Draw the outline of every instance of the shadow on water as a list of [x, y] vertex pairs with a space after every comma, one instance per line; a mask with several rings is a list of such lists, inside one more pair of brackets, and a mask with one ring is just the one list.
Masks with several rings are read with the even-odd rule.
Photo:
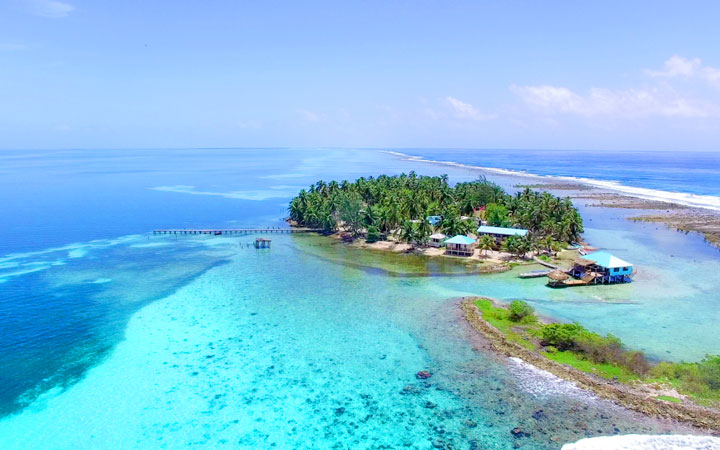
[[[610, 305], [632, 305], [641, 304], [639, 302], [628, 300], [611, 300], [605, 299], [601, 300], [589, 299], [567, 299], [562, 301], [563, 304], [568, 305], [577, 305], [596, 304], [600, 303]], [[522, 300], [530, 303], [554, 305], [559, 301], [556, 299], [552, 299], [517, 297], [512, 297], [513, 300]]]
[[[48, 391], [61, 392], [82, 379], [89, 369], [101, 362], [124, 337], [124, 331], [131, 316], [145, 305], [169, 295], [211, 269], [228, 263], [224, 258], [210, 261], [200, 253], [162, 250], [154, 252], [146, 251], [141, 259], [137, 254], [138, 250], [107, 249], [101, 258], [89, 257], [58, 267], [48, 273], [40, 272], [0, 284], [0, 314], [5, 317], [0, 325], [0, 417], [15, 413], [27, 406]], [[113, 274], [110, 282], [95, 283], [91, 281], [107, 274]]]
[[[343, 252], [334, 252], [335, 257], [324, 254], [318, 254], [306, 248], [296, 248], [299, 252], [323, 261], [362, 270], [368, 274], [386, 275], [399, 278], [455, 277], [464, 277], [491, 273], [485, 267], [477, 266], [473, 267], [465, 262], [455, 262], [451, 260], [441, 261], [437, 258], [414, 254], [402, 254], [369, 250], [370, 249], [354, 249]], [[372, 259], [366, 262], [354, 262], [349, 259], [355, 257], [366, 260]], [[372, 264], [391, 266], [401, 266], [396, 269], [378, 267]], [[323, 245], [318, 245], [325, 250]]]

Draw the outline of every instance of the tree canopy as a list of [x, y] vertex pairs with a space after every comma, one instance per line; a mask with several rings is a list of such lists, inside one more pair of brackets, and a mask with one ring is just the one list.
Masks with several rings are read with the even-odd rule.
[[[354, 182], [318, 181], [292, 199], [289, 208], [290, 218], [300, 225], [323, 229], [328, 232], [336, 231], [340, 226], [355, 236], [367, 234], [370, 229], [375, 240], [378, 234], [396, 233], [409, 242], [425, 242], [432, 230], [427, 221], [428, 216], [440, 216], [441, 220], [433, 228], [448, 235], [474, 233], [477, 224], [473, 216], [485, 218], [490, 225], [527, 228], [537, 238], [566, 242], [575, 241], [583, 230], [582, 219], [568, 198], [560, 198], [546, 192], [541, 193], [528, 188], [511, 196], [498, 185], [483, 178], [450, 186], [447, 176], [420, 176], [412, 172], [395, 176], [381, 175], [377, 177], [359, 178]], [[520, 244], [515, 250], [520, 253], [525, 247]]]

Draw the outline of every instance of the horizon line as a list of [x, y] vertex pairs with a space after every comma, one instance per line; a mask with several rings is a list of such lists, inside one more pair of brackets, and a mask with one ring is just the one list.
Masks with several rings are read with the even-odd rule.
[[379, 151], [400, 150], [427, 150], [474, 151], [482, 151], [486, 150], [503, 151], [570, 151], [593, 152], [599, 151], [614, 152], [663, 153], [677, 151], [693, 153], [720, 153], [720, 149], [696, 149], [692, 150], [682, 149], [626, 149], [576, 148], [542, 148], [520, 147], [420, 147], [359, 146], [357, 147], [347, 146], [255, 146], [213, 146], [207, 147], [203, 146], [159, 147], [66, 147], [48, 148], [38, 147], [16, 148], [0, 148], [1, 152], [10, 151], [106, 151], [126, 150], [130, 151], [145, 150], [283, 150], [314, 150], [330, 149], [337, 150], [375, 150]]

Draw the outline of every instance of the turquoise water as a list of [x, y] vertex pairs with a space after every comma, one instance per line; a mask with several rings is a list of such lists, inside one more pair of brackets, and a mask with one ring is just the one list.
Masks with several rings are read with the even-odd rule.
[[[458, 319], [454, 302], [444, 300], [455, 293], [434, 282], [435, 278], [390, 277], [319, 260], [298, 250], [303, 238], [275, 237], [271, 251], [258, 251], [237, 245], [237, 239], [213, 239], [212, 250], [228, 258], [228, 262], [210, 269], [173, 293], [142, 308], [129, 319], [122, 341], [81, 380], [66, 390], [50, 390], [21, 412], [0, 422], [3, 448], [184, 448], [188, 446], [219, 448], [430, 448], [433, 444], [465, 448], [512, 448], [515, 441], [509, 430], [519, 425], [533, 437], [521, 439], [526, 448], [554, 448], [557, 444], [588, 435], [635, 431], [656, 432], [673, 429], [666, 425], [654, 423], [593, 398], [562, 383], [547, 388], [534, 372], [474, 350], [472, 336]], [[429, 370], [433, 375], [426, 383], [415, 378], [416, 371]]]
[[[182, 205], [186, 209], [170, 213], [185, 223], [224, 227], [239, 224], [280, 224], [288, 191], [320, 178], [349, 177], [413, 169], [424, 174], [449, 172], [454, 181], [476, 177], [476, 172], [401, 161], [378, 152], [264, 152], [222, 150], [203, 154], [194, 171], [162, 163], [173, 152], [132, 163], [122, 155], [92, 156], [96, 172], [117, 166], [118, 157], [129, 167], [103, 182], [128, 196], [124, 204], [111, 203], [80, 216], [66, 217], [32, 237], [4, 228], [6, 246], [17, 249], [0, 260], [0, 310], [7, 319], [1, 323], [0, 448], [74, 449], [83, 448], [401, 448], [554, 448], [583, 437], [621, 433], [687, 431], [683, 427], [640, 417], [522, 365], [490, 354], [460, 319], [455, 297], [482, 294], [502, 299], [527, 298], [542, 313], [567, 320], [578, 320], [598, 331], [608, 330], [660, 357], [695, 358], [720, 346], [712, 325], [717, 322], [717, 295], [712, 293], [712, 271], [718, 269], [718, 254], [700, 239], [619, 220], [609, 212], [586, 208], [589, 240], [637, 263], [641, 272], [633, 285], [558, 291], [545, 288], [540, 280], [517, 280], [515, 272], [477, 276], [470, 267], [400, 255], [388, 256], [350, 250], [315, 236], [273, 236], [272, 249], [258, 251], [248, 245], [254, 237], [172, 239], [139, 232], [167, 224], [167, 205]], [[87, 166], [82, 155], [56, 168], [42, 165], [44, 171], [72, 171], [80, 189], [98, 180], [75, 169]], [[87, 221], [112, 224], [128, 233], [81, 240]], [[509, 431], [517, 425], [530, 435], [515, 439]], [[434, 373], [426, 382], [414, 377], [422, 369]], [[16, 214], [43, 215], [17, 207]], [[139, 216], [126, 214], [128, 201]], [[498, 177], [498, 181], [510, 186], [514, 179]]]

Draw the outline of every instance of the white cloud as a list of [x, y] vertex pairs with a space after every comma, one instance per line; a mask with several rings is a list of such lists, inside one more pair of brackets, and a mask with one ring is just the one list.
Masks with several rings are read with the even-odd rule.
[[35, 15], [48, 18], [61, 18], [65, 17], [76, 9], [74, 6], [67, 3], [54, 0], [30, 0], [28, 4], [30, 12]]
[[14, 43], [0, 43], [0, 51], [18, 51], [23, 50], [28, 48], [27, 45]]
[[552, 113], [564, 113], [588, 116], [613, 116], [625, 118], [634, 118], [654, 116], [698, 118], [717, 114], [718, 108], [706, 102], [694, 101], [683, 97], [670, 88], [624, 89], [593, 88], [585, 95], [579, 94], [567, 88], [547, 85], [537, 86], [511, 86], [511, 90], [515, 93], [527, 104], [537, 109]]
[[303, 119], [309, 122], [319, 122], [321, 119], [321, 115], [310, 110], [304, 109], [300, 109], [297, 111]]
[[510, 86], [510, 90], [516, 94], [527, 105], [536, 110], [551, 114], [571, 114], [589, 117], [643, 118], [648, 117], [699, 118], [720, 116], [720, 105], [712, 92], [701, 97], [697, 96], [697, 88], [674, 83], [674, 79], [690, 79], [701, 80], [720, 89], [720, 70], [703, 64], [699, 58], [689, 59], [675, 55], [666, 60], [662, 70], [644, 70], [646, 77], [642, 87], [615, 89], [611, 88], [593, 87], [584, 92], [577, 91], [563, 86], [544, 85]]
[[720, 69], [703, 65], [701, 58], [688, 59], [678, 55], [674, 55], [665, 61], [663, 70], [656, 71], [654, 70], [646, 70], [646, 73], [652, 77], [661, 78], [694, 78], [703, 80], [716, 88], [720, 88]]
[[494, 118], [494, 115], [484, 114], [480, 112], [472, 105], [450, 96], [447, 96], [445, 101], [453, 113], [457, 118], [481, 121], [488, 120]]
[[237, 124], [238, 128], [247, 129], [257, 129], [261, 127], [261, 123], [259, 121], [255, 120], [242, 120], [237, 122]]

